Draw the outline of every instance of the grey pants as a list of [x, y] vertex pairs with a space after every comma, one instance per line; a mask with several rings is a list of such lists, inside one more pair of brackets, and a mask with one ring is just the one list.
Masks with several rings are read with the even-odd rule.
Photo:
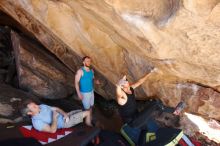
[[84, 115], [84, 111], [80, 110], [74, 110], [66, 114], [69, 116], [69, 121], [67, 122], [64, 121], [64, 128], [69, 128], [83, 122]]

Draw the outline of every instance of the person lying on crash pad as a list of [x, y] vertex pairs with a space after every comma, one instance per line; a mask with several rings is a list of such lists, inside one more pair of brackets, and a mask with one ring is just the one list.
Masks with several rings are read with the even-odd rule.
[[57, 129], [66, 128], [68, 128], [83, 122], [84, 117], [86, 125], [91, 126], [92, 126], [91, 121], [91, 116], [89, 111], [74, 110], [68, 113], [65, 112], [61, 109], [57, 107], [53, 107], [43, 104], [37, 105], [34, 101], [28, 100], [23, 105], [22, 114], [31, 116], [31, 118], [33, 126], [36, 130], [51, 133], [55, 133]]

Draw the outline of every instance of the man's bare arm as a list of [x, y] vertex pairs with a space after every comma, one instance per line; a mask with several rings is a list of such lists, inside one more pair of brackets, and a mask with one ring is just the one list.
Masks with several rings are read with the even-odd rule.
[[83, 70], [79, 69], [76, 74], [75, 77], [75, 86], [77, 94], [80, 100], [81, 98], [81, 101], [83, 97], [82, 96], [79, 89], [79, 82], [82, 75], [82, 71]]
[[57, 128], [57, 119], [58, 113], [55, 111], [53, 111], [53, 120], [51, 125], [45, 125], [42, 130], [43, 132], [54, 133], [56, 132]]

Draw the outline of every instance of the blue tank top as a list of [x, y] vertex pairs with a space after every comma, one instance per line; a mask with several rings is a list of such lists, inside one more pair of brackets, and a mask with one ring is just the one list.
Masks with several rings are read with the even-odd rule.
[[86, 92], [91, 92], [93, 89], [93, 80], [94, 74], [92, 70], [88, 71], [88, 72], [82, 67], [83, 74], [80, 79], [80, 91], [85, 93]]

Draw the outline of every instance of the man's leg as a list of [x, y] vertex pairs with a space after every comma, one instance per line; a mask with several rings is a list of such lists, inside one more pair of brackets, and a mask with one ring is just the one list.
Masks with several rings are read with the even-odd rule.
[[76, 125], [83, 122], [84, 117], [85, 119], [86, 125], [91, 126], [91, 119], [90, 112], [88, 111], [80, 111], [82, 112], [78, 112], [74, 114], [72, 114], [68, 117], [71, 119], [67, 122], [64, 122], [64, 128], [68, 128]]
[[94, 105], [94, 91], [92, 91], [90, 95], [90, 107], [92, 108]]
[[82, 92], [83, 98], [83, 102], [82, 100], [84, 108], [84, 109], [89, 111], [90, 113], [90, 117], [92, 120], [92, 107], [94, 104], [94, 93], [92, 90], [91, 92], [83, 93]]
[[86, 125], [91, 126], [92, 126], [91, 120], [92, 118], [91, 119], [91, 115], [90, 111], [84, 111], [83, 114], [84, 119], [85, 117], [85, 121]]
[[67, 113], [68, 116], [70, 116], [74, 114], [82, 111], [81, 109], [77, 109], [79, 110], [74, 110]]
[[91, 105], [90, 104], [90, 99], [91, 93], [89, 92], [85, 93], [81, 93], [83, 97], [82, 102], [83, 106], [85, 110], [89, 110]]
[[93, 116], [91, 115], [93, 115], [92, 110], [92, 109], [94, 105], [94, 92], [92, 91], [90, 95], [90, 108], [91, 120]]
[[[94, 91], [92, 91], [90, 92], [84, 93], [82, 94], [85, 99], [84, 98], [82, 102], [83, 102], [84, 109], [88, 111], [89, 112], [89, 116], [88, 117], [90, 118], [88, 118], [91, 124], [92, 116], [92, 107], [94, 104]], [[87, 122], [87, 117], [86, 120]], [[90, 125], [89, 123], [88, 125]]]

